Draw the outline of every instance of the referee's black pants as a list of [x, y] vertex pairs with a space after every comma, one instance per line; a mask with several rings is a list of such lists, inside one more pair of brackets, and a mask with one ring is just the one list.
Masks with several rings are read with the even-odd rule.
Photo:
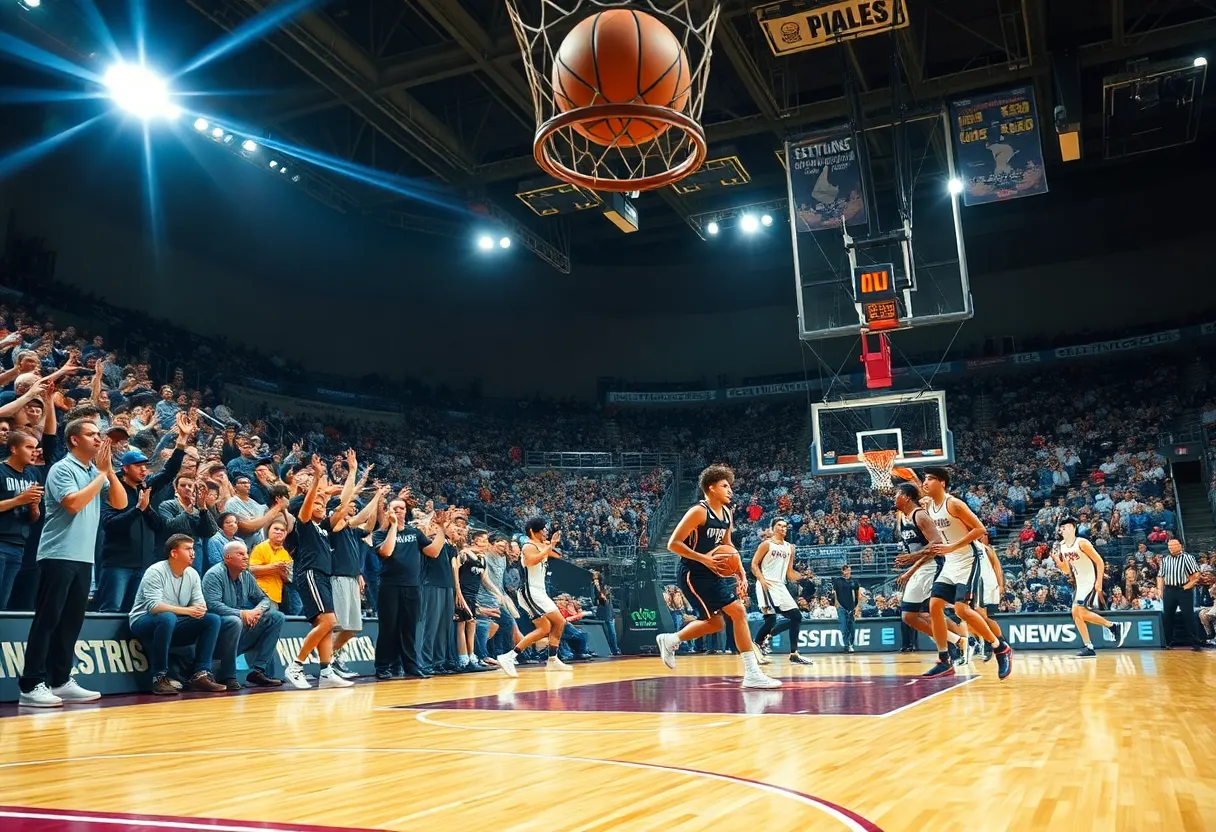
[[419, 660], [417, 632], [421, 606], [421, 587], [387, 586], [381, 583], [378, 600], [379, 627], [375, 651], [375, 667], [377, 671], [390, 670], [397, 660], [402, 661], [405, 673], [411, 675], [418, 675], [422, 673]]
[[1182, 589], [1181, 587], [1167, 586], [1164, 590], [1162, 601], [1163, 605], [1163, 640], [1168, 646], [1173, 637], [1175, 626], [1174, 616], [1176, 608], [1180, 612], [1184, 626], [1193, 647], [1202, 644], [1197, 631], [1197, 623], [1193, 603], [1193, 589]]

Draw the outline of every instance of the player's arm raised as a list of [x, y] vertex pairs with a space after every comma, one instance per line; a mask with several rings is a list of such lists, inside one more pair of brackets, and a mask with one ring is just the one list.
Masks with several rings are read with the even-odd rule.
[[751, 571], [757, 582], [762, 586], [768, 588], [769, 584], [762, 575], [761, 566], [770, 549], [770, 542], [767, 540], [761, 542], [754, 555], [751, 564]]
[[669, 551], [681, 557], [700, 562], [710, 568], [714, 565], [711, 557], [696, 552], [685, 542], [695, 529], [705, 523], [708, 510], [703, 506], [698, 504], [689, 508], [673, 532], [668, 542], [667, 547]]

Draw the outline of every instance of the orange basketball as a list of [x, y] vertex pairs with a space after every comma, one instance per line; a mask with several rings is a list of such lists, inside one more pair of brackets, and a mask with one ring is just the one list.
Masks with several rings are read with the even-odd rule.
[[722, 577], [732, 577], [736, 576], [743, 571], [742, 561], [740, 556], [736, 549], [730, 544], [721, 544], [715, 551], [716, 554], [730, 553], [730, 557], [725, 566], [715, 571]]
[[912, 469], [904, 467], [894, 467], [892, 470], [892, 476], [908, 482], [914, 482], [916, 479], [916, 475]]
[[[561, 112], [604, 104], [637, 103], [665, 106], [681, 112], [688, 105], [691, 78], [686, 55], [679, 40], [665, 24], [648, 13], [627, 9], [611, 9], [594, 14], [579, 22], [564, 39], [555, 56], [551, 79], [555, 103]], [[575, 130], [590, 141], [600, 145], [632, 146], [655, 138], [667, 130], [667, 124], [633, 119], [607, 118], [573, 125]]]

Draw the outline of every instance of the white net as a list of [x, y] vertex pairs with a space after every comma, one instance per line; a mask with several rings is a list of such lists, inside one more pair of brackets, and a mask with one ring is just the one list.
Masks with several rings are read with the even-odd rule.
[[[706, 142], [700, 121], [710, 66], [711, 46], [721, 5], [714, 0], [506, 0], [533, 98], [536, 119], [535, 158], [540, 167], [555, 178], [592, 190], [625, 192], [649, 190], [671, 184], [698, 169], [706, 157]], [[688, 79], [681, 79], [676, 101], [682, 102], [678, 108], [651, 103], [640, 93], [631, 100], [614, 100], [603, 94], [598, 77], [578, 79], [581, 86], [589, 88], [590, 104], [572, 108], [570, 98], [554, 92], [554, 61], [564, 39], [577, 24], [593, 14], [615, 9], [648, 13], [665, 25], [680, 43], [688, 68]], [[640, 133], [651, 137], [638, 139]]]
[[894, 450], [864, 452], [861, 457], [871, 477], [872, 487], [876, 490], [885, 491], [893, 489], [892, 476], [892, 470], [898, 452]]

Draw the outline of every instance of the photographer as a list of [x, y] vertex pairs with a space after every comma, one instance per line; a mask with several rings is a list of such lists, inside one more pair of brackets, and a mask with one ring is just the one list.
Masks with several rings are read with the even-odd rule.
[[595, 609], [595, 618], [604, 622], [605, 635], [608, 641], [611, 655], [616, 656], [621, 655], [618, 644], [615, 625], [615, 612], [612, 600], [611, 589], [603, 580], [601, 572], [597, 570], [592, 570], [593, 594]]

